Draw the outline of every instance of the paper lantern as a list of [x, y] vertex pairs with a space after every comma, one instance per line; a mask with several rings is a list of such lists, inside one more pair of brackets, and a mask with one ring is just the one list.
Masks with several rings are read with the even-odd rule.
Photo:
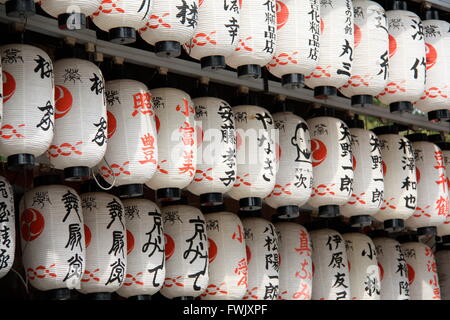
[[244, 228], [244, 234], [246, 245], [248, 269], [248, 288], [243, 300], [277, 300], [279, 293], [279, 251], [277, 234], [274, 225], [265, 219], [257, 217], [247, 217], [242, 220]]
[[351, 296], [350, 289], [350, 280], [347, 256], [344, 238], [337, 232], [330, 229], [323, 229], [310, 232], [313, 249], [312, 257], [313, 265], [313, 277], [312, 300], [350, 300]]
[[147, 42], [155, 46], [155, 53], [157, 56], [178, 57], [181, 53], [181, 45], [189, 41], [194, 35], [198, 23], [199, 11], [199, 0], [154, 0], [151, 14], [143, 27], [139, 31], [142, 38]]
[[60, 29], [77, 30], [86, 28], [86, 21], [87, 17], [93, 14], [99, 7], [102, 1], [98, 0], [90, 1], [92, 0], [40, 0], [41, 8], [50, 15], [58, 19], [58, 24]]
[[354, 23], [353, 6], [351, 0], [331, 0], [327, 1], [321, 1], [320, 12], [321, 22], [320, 51], [318, 64], [314, 71], [307, 76], [305, 81], [306, 85], [314, 90], [314, 94], [316, 98], [323, 99], [337, 94], [337, 89], [347, 83], [350, 78], [352, 70], [352, 65], [354, 58]]
[[424, 134], [414, 134], [407, 136], [413, 142], [412, 145], [414, 150], [417, 181], [417, 206], [414, 213], [406, 222], [406, 226], [411, 229], [416, 229], [419, 235], [429, 234], [434, 236], [437, 232], [437, 227], [444, 223], [448, 215], [448, 181], [446, 175], [446, 169], [444, 161], [444, 155], [440, 148], [433, 143], [427, 141], [427, 136]]
[[381, 155], [380, 142], [376, 135], [371, 131], [365, 130], [363, 122], [358, 120], [356, 124], [349, 124], [352, 137], [353, 164], [354, 174], [353, 192], [351, 198], [341, 209], [343, 215], [350, 218], [350, 224], [354, 226], [369, 226], [372, 222], [371, 216], [378, 212], [383, 203], [384, 185], [382, 159]]
[[13, 188], [12, 187], [6, 178], [0, 176], [0, 207], [1, 205], [0, 214], [0, 237], [2, 240], [0, 243], [0, 279], [4, 277], [11, 269], [14, 262], [15, 246], [16, 241], [15, 228], [15, 221], [14, 198]]
[[426, 78], [425, 89], [419, 100], [415, 102], [415, 107], [428, 114], [429, 121], [437, 121], [450, 118], [448, 107], [450, 103], [450, 24], [442, 20], [438, 20], [440, 16], [436, 16], [437, 11], [427, 11], [433, 15], [423, 22], [424, 33], [426, 49]]
[[436, 263], [432, 249], [420, 242], [410, 242], [402, 244], [402, 248], [408, 268], [408, 275], [410, 291], [410, 300], [441, 300], [439, 283]]
[[224, 69], [226, 66], [225, 61], [225, 57], [230, 56], [237, 47], [239, 39], [239, 23], [240, 19], [239, 14], [241, 1], [227, 1], [223, 2], [212, 0], [203, 0], [199, 2], [198, 17], [198, 24], [195, 30], [195, 34], [192, 39], [185, 44], [185, 49], [192, 58], [200, 60], [202, 69]]
[[375, 245], [369, 237], [361, 233], [348, 233], [343, 235], [345, 242], [349, 267], [350, 284], [352, 300], [380, 300], [381, 284], [380, 273], [377, 261], [377, 255]]
[[33, 287], [41, 291], [49, 291], [58, 299], [67, 299], [71, 296], [69, 290], [79, 288], [87, 261], [85, 243], [85, 233], [83, 227], [83, 218], [80, 198], [75, 190], [69, 187], [57, 184], [57, 179], [51, 175], [48, 179], [44, 176], [35, 182], [35, 188], [25, 193], [20, 203], [20, 225], [22, 257], [25, 272], [28, 280]]
[[89, 192], [81, 194], [83, 213], [85, 225], [84, 227], [86, 235], [86, 268], [82, 279], [80, 292], [84, 294], [90, 294], [94, 299], [101, 300], [109, 300], [111, 293], [116, 291], [123, 285], [127, 271], [127, 247], [128, 239], [126, 230], [123, 205], [119, 198], [107, 193], [101, 192]]
[[36, 47], [20, 44], [11, 44], [0, 47], [3, 72], [3, 109], [2, 126], [0, 132], [0, 149], [3, 157], [8, 157], [8, 165], [13, 167], [22, 166], [33, 166], [35, 158], [44, 153], [50, 145], [53, 137], [54, 123], [54, 100], [53, 65], [48, 55], [42, 50]]
[[275, 227], [278, 235], [280, 263], [279, 268], [279, 295], [278, 300], [310, 300], [312, 292], [312, 284], [313, 270], [311, 257], [312, 253], [311, 241], [307, 230], [301, 225], [289, 222], [280, 222], [275, 224]]
[[253, 1], [240, 1], [241, 8], [240, 13], [239, 40], [238, 44], [234, 52], [226, 58], [227, 65], [237, 70], [238, 76], [244, 78], [259, 78], [261, 75], [261, 67], [270, 62], [276, 51], [277, 35], [277, 25], [276, 0], [255, 0]]
[[269, 195], [272, 191], [275, 185], [276, 175], [276, 153], [275, 144], [276, 138], [273, 119], [269, 112], [265, 109], [254, 105], [242, 105], [233, 108], [235, 119], [237, 142], [237, 167], [236, 180], [232, 188], [228, 193], [232, 198], [240, 201], [240, 208], [250, 211], [262, 208], [262, 199]]
[[11, 17], [20, 18], [27, 18], [33, 16], [36, 12], [35, 3], [39, 1], [37, 0], [0, 0], [0, 3], [5, 5], [6, 12], [7, 16]]
[[271, 73], [282, 80], [282, 86], [289, 88], [294, 88], [303, 86], [304, 82], [304, 77], [314, 71], [317, 65], [319, 57], [320, 15], [320, 6], [318, 0], [297, 1], [293, 0], [279, 0], [277, 3], [277, 46], [272, 59], [267, 68]]
[[450, 269], [450, 251], [445, 249], [444, 250], [440, 250], [435, 253], [435, 259], [436, 259], [438, 275], [441, 292], [441, 300], [450, 300], [450, 273], [449, 275]]
[[187, 298], [191, 299], [197, 297], [205, 291], [208, 285], [209, 278], [208, 269], [208, 241], [204, 216], [199, 209], [185, 205], [171, 205], [162, 208], [163, 227], [165, 235], [165, 243], [166, 271], [164, 284], [160, 294], [170, 299], [177, 298]]
[[87, 60], [75, 59], [63, 59], [55, 62], [54, 66], [55, 80], [55, 132], [52, 143], [48, 150], [48, 154], [51, 164], [56, 168], [64, 171], [66, 180], [75, 181], [88, 179], [90, 175], [90, 169], [98, 164], [102, 159], [106, 151], [107, 143], [107, 120], [104, 93], [104, 80], [100, 69], [95, 65]]
[[205, 215], [206, 224], [209, 246], [209, 283], [201, 297], [202, 300], [239, 300], [243, 298], [247, 291], [248, 275], [248, 270], [246, 252], [246, 248], [244, 238], [244, 228], [242, 223], [238, 216], [229, 212], [216, 212]]
[[201, 123], [201, 132], [198, 132], [197, 159], [197, 164], [194, 179], [188, 187], [189, 191], [200, 197], [200, 202], [205, 205], [218, 204], [223, 202], [223, 194], [231, 189], [236, 179], [236, 136], [233, 111], [229, 104], [221, 99], [210, 97], [203, 97], [192, 100], [196, 110], [195, 120]]
[[417, 181], [413, 147], [411, 142], [406, 138], [398, 135], [398, 130], [392, 127], [381, 127], [375, 129], [374, 133], [378, 135], [381, 146], [382, 163], [384, 175], [384, 198], [383, 203], [378, 212], [373, 216], [379, 221], [384, 223], [384, 228], [389, 231], [401, 231], [404, 227], [404, 221], [412, 216], [416, 208], [417, 202]]
[[[447, 214], [446, 219], [443, 224], [439, 225], [437, 228], [437, 235], [440, 236], [445, 243], [449, 243], [450, 241], [450, 207], [449, 210]], [[450, 172], [450, 143], [442, 142], [438, 142], [437, 145], [441, 148], [443, 156], [444, 162], [444, 164], [446, 168], [446, 172], [447, 182], [449, 182]]]
[[279, 158], [279, 164], [275, 187], [272, 192], [265, 200], [267, 204], [277, 210], [277, 215], [283, 217], [294, 217], [299, 215], [299, 207], [304, 205], [310, 197], [311, 193], [311, 187], [313, 182], [311, 152], [311, 142], [309, 130], [307, 123], [301, 118], [295, 115], [291, 112], [282, 112], [273, 115], [275, 126], [279, 131], [279, 146], [277, 151]]
[[158, 145], [156, 139], [155, 113], [151, 101], [151, 96], [146, 86], [138, 81], [121, 79], [106, 82], [106, 93], [108, 108], [108, 146], [105, 157], [100, 166], [100, 171], [104, 179], [111, 184], [118, 186], [121, 197], [139, 196], [143, 194], [143, 184], [153, 176], [157, 169], [158, 153]]
[[339, 206], [348, 202], [353, 192], [353, 177], [354, 177], [352, 156], [351, 135], [350, 130], [344, 122], [336, 118], [328, 117], [316, 117], [307, 121], [311, 135], [312, 162], [313, 170], [313, 179], [312, 194], [308, 204], [319, 209], [319, 216], [326, 217], [333, 217], [340, 215]]
[[393, 239], [382, 237], [378, 237], [372, 240], [376, 247], [378, 264], [380, 271], [381, 289], [380, 300], [409, 300], [409, 294], [408, 271], [406, 262], [400, 243]]
[[355, 42], [354, 46], [352, 70], [350, 78], [346, 84], [340, 88], [341, 93], [352, 99], [352, 105], [364, 105], [373, 103], [373, 97], [383, 91], [387, 83], [389, 62], [389, 39], [387, 22], [385, 12], [382, 6], [373, 1], [363, 0], [353, 0], [355, 25], [354, 26], [354, 38]]
[[164, 250], [165, 246], [164, 237], [162, 226], [162, 219], [160, 211], [156, 204], [149, 200], [145, 199], [130, 199], [123, 201], [124, 208], [125, 222], [127, 233], [127, 265], [125, 278], [122, 286], [117, 292], [120, 296], [139, 300], [143, 300], [154, 294], [160, 290], [164, 282], [165, 274], [165, 259]]
[[157, 199], [179, 199], [181, 195], [181, 189], [187, 187], [193, 179], [196, 171], [197, 149], [197, 130], [194, 123], [194, 109], [193, 104], [189, 95], [183, 91], [171, 88], [161, 88], [151, 90], [152, 101], [155, 113], [155, 120], [157, 133], [158, 149], [158, 165], [157, 170], [151, 179], [147, 182], [147, 186], [157, 191]]
[[425, 43], [422, 23], [419, 17], [414, 13], [406, 10], [406, 1], [394, 1], [394, 8], [399, 10], [391, 10], [386, 12], [388, 22], [389, 38], [389, 73], [387, 85], [382, 92], [378, 95], [378, 99], [383, 103], [389, 105], [391, 112], [411, 112], [413, 109], [412, 102], [419, 100], [423, 93], [425, 88], [426, 57], [425, 50]]
[[145, 26], [150, 16], [150, 11], [152, 10], [153, 0], [101, 0], [100, 4], [96, 11], [92, 15], [92, 20], [97, 27], [104, 31], [109, 32], [110, 41], [115, 43], [126, 44], [132, 43], [136, 41], [136, 31]]

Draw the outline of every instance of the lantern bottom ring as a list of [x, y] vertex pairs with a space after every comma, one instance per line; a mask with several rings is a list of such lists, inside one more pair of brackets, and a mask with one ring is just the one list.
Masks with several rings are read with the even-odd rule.
[[194, 297], [187, 296], [184, 296], [180, 297], [176, 297], [171, 300], [178, 301], [193, 301], [194, 299]]
[[417, 228], [417, 235], [422, 236], [433, 236], [437, 235], [437, 228], [434, 226], [427, 226], [429, 227], [425, 227]]
[[238, 77], [244, 79], [257, 79], [261, 77], [261, 66], [252, 64], [253, 65], [243, 65], [238, 67], [237, 69]]
[[33, 0], [10, 0], [5, 3], [7, 17], [8, 16], [16, 18], [24, 17], [28, 17], [32, 16], [36, 13], [35, 4]]
[[112, 296], [110, 292], [95, 292], [97, 293], [92, 293], [86, 294], [86, 296], [88, 299], [89, 300], [94, 300], [101, 301], [112, 300]]
[[391, 103], [390, 106], [390, 112], [393, 113], [403, 113], [401, 112], [411, 113], [413, 110], [413, 105], [411, 102], [405, 101], [401, 101], [399, 102]]
[[367, 215], [361, 215], [357, 216], [354, 216], [350, 217], [350, 225], [353, 227], [363, 228], [372, 225], [372, 220], [371, 216]]
[[445, 235], [441, 237], [442, 240], [442, 244], [447, 247], [448, 246], [450, 246], [450, 235]]
[[12, 155], [7, 158], [7, 164], [9, 169], [14, 171], [17, 170], [30, 169], [34, 167], [35, 163], [35, 156], [31, 154], [15, 154], [17, 155]]
[[71, 297], [70, 290], [67, 288], [60, 288], [62, 289], [57, 289], [46, 291], [46, 294], [49, 300], [58, 301], [69, 300]]
[[442, 110], [436, 110], [429, 112], [428, 113], [428, 117], [429, 121], [434, 122], [438, 122], [442, 120], [449, 120], [450, 118], [450, 114], [449, 110], [445, 109], [440, 109]]
[[223, 202], [223, 195], [220, 193], [206, 193], [200, 195], [200, 200], [201, 206], [214, 206], [221, 205]]
[[177, 201], [181, 199], [181, 190], [178, 188], [161, 188], [163, 189], [158, 189], [156, 192], [156, 198], [160, 201], [166, 201], [164, 202], [171, 201]]
[[73, 167], [65, 168], [64, 171], [65, 180], [68, 181], [84, 181], [89, 179], [90, 177], [90, 171], [89, 167], [83, 166], [77, 166]]
[[291, 205], [289, 206], [285, 206], [277, 208], [276, 214], [274, 215], [274, 219], [277, 219], [278, 221], [285, 220], [289, 220], [298, 218], [300, 215], [300, 210], [298, 206]]
[[262, 209], [262, 199], [258, 197], [249, 197], [247, 198], [243, 198], [239, 200], [240, 209], [243, 211], [257, 211]]
[[109, 36], [110, 42], [118, 44], [130, 44], [135, 42], [136, 40], [136, 30], [132, 28], [128, 27], [118, 27], [109, 30]]
[[324, 206], [320, 206], [318, 209], [318, 216], [321, 218], [334, 218], [340, 216], [340, 209], [338, 205], [326, 205]]
[[402, 231], [405, 227], [404, 220], [400, 219], [392, 219], [384, 221], [384, 228], [387, 232], [391, 233], [398, 232]]
[[64, 30], [82, 30], [86, 28], [86, 15], [81, 13], [77, 13], [73, 12], [74, 13], [66, 13], [58, 15], [58, 25], [59, 29]]
[[372, 105], [373, 103], [373, 96], [371, 95], [356, 95], [351, 97], [351, 105], [354, 106], [364, 107], [367, 105]]
[[395, 0], [392, 2], [391, 9], [394, 10], [408, 10], [407, 2], [403, 0]]
[[303, 74], [287, 74], [282, 76], [282, 86], [287, 89], [296, 89], [304, 87], [304, 84], [305, 78]]
[[174, 58], [180, 56], [181, 54], [181, 45], [179, 42], [173, 41], [159, 41], [161, 42], [156, 42], [155, 47], [155, 54], [159, 57], [170, 57]]
[[143, 195], [144, 193], [144, 189], [142, 184], [130, 184], [126, 185], [123, 185], [118, 187], [119, 193], [119, 197], [122, 198], [130, 198], [139, 197]]
[[201, 61], [201, 68], [205, 70], [215, 70], [224, 69], [226, 68], [225, 57], [223, 56], [218, 55], [214, 56], [209, 56], [201, 58], [200, 63]]
[[130, 300], [143, 301], [148, 301], [152, 300], [152, 299], [151, 295], [137, 295], [135, 296], [131, 296], [126, 299]]
[[320, 99], [322, 100], [330, 98], [328, 97], [336, 96], [337, 94], [337, 89], [336, 87], [328, 86], [319, 86], [314, 88], [314, 96], [316, 99]]

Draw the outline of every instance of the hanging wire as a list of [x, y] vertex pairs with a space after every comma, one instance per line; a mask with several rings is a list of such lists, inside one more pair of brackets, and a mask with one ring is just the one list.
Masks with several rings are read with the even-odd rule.
[[11, 272], [12, 270], [19, 278], [25, 289], [27, 296], [29, 295], [28, 278], [29, 277], [26, 277], [26, 281], [23, 277], [18, 271], [13, 268], [11, 268]]
[[[108, 187], [103, 187], [98, 180], [95, 173], [94, 172], [94, 168], [92, 171], [93, 180], [94, 179], [96, 183], [102, 190], [107, 191], [111, 190], [114, 186], [116, 181], [116, 177], [113, 173], [113, 180], [112, 184]], [[107, 166], [110, 170], [112, 173], [113, 171], [111, 167], [106, 159], [104, 159], [105, 162]]]

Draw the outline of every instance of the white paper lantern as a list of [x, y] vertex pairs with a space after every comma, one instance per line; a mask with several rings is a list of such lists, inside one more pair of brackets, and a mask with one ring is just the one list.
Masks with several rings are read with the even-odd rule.
[[53, 67], [52, 62], [47, 54], [42, 50], [36, 47], [20, 44], [11, 44], [0, 47], [3, 71], [3, 109], [2, 126], [0, 132], [0, 149], [3, 156], [8, 157], [10, 166], [34, 166], [34, 159], [44, 153], [49, 147], [53, 137], [54, 123], [54, 100]]
[[20, 203], [20, 222], [22, 257], [27, 278], [33, 287], [42, 291], [57, 290], [67, 299], [70, 295], [67, 289], [78, 289], [84, 272], [87, 261], [85, 243], [85, 233], [83, 227], [83, 218], [80, 198], [74, 189], [61, 185], [52, 184], [39, 186], [25, 193]]
[[0, 4], [5, 4], [7, 17], [8, 16], [18, 18], [26, 18], [30, 17], [34, 15], [36, 11], [35, 4], [39, 2], [39, 0], [0, 0]]
[[435, 253], [435, 259], [436, 259], [438, 275], [441, 292], [441, 300], [450, 300], [450, 251], [445, 249], [444, 250], [440, 250]]
[[377, 128], [375, 132], [380, 140], [383, 170], [384, 174], [384, 199], [379, 211], [374, 216], [377, 220], [384, 223], [384, 229], [391, 231], [397, 231], [404, 228], [404, 220], [408, 219], [414, 213], [417, 203], [417, 185], [416, 170], [414, 156], [414, 151], [411, 143], [407, 138], [400, 136], [393, 131], [390, 133], [383, 128]]
[[94, 13], [99, 7], [102, 1], [100, 0], [40, 0], [41, 8], [50, 15], [58, 19], [58, 24], [61, 29], [77, 30], [82, 29], [86, 26], [86, 18]]
[[66, 180], [84, 180], [90, 177], [90, 168], [96, 166], [101, 160], [106, 152], [107, 142], [107, 120], [104, 93], [104, 80], [100, 69], [95, 65], [87, 60], [75, 59], [62, 59], [54, 63], [55, 83], [55, 132], [52, 143], [48, 151], [50, 162], [57, 169], [64, 169]]
[[80, 292], [84, 294], [91, 294], [98, 299], [108, 299], [109, 294], [118, 290], [123, 284], [125, 279], [127, 267], [127, 238], [123, 205], [119, 198], [103, 192], [89, 192], [81, 194], [86, 237], [86, 268], [81, 283], [81, 288]]
[[241, 209], [245, 209], [249, 210], [260, 209], [262, 205], [262, 199], [269, 195], [272, 191], [275, 185], [276, 179], [276, 133], [274, 127], [274, 121], [269, 112], [265, 109], [257, 106], [249, 105], [242, 105], [233, 108], [235, 119], [237, 142], [237, 167], [236, 180], [232, 188], [228, 193], [234, 200], [239, 200]]
[[241, 5], [239, 35], [239, 42], [234, 52], [226, 58], [226, 64], [237, 70], [239, 77], [250, 78], [259, 78], [261, 75], [261, 67], [270, 62], [276, 51], [277, 35], [277, 25], [276, 0], [254, 0], [252, 1], [240, 1]]
[[185, 205], [172, 205], [162, 208], [162, 214], [165, 238], [166, 271], [164, 285], [161, 290], [161, 294], [169, 299], [186, 297], [191, 298], [197, 297], [205, 291], [208, 285], [209, 278], [208, 269], [208, 241], [204, 216], [199, 209]]
[[243, 298], [247, 291], [248, 275], [248, 270], [246, 252], [246, 248], [244, 238], [244, 228], [242, 223], [238, 216], [229, 212], [218, 212], [205, 215], [206, 224], [209, 246], [209, 283], [201, 297], [202, 300], [239, 300]]
[[341, 93], [352, 99], [352, 105], [359, 105], [372, 104], [373, 97], [378, 95], [385, 87], [387, 83], [389, 60], [389, 39], [386, 16], [383, 7], [374, 1], [362, 0], [353, 0], [355, 25], [354, 32], [355, 44], [351, 77], [345, 85], [340, 88]]
[[4, 277], [11, 269], [14, 262], [15, 248], [16, 241], [15, 224], [14, 195], [12, 187], [6, 178], [0, 176], [0, 239], [2, 239], [0, 243], [0, 279]]
[[226, 1], [224, 2], [212, 0], [203, 0], [199, 2], [198, 17], [198, 23], [193, 38], [185, 44], [185, 49], [190, 56], [195, 59], [200, 60], [202, 69], [223, 69], [226, 67], [225, 62], [225, 57], [230, 56], [237, 47], [239, 39], [239, 23], [240, 19], [239, 14], [241, 1]]
[[[449, 205], [449, 210], [447, 214], [446, 219], [443, 224], [439, 225], [437, 228], [437, 232], [438, 236], [442, 237], [444, 241], [445, 242], [449, 242], [450, 238], [450, 207]], [[447, 186], [449, 185], [450, 167], [450, 144], [445, 142], [443, 143], [441, 142], [437, 144], [441, 148], [444, 160], [444, 164], [446, 168]]]
[[284, 87], [293, 88], [302, 86], [304, 82], [304, 76], [309, 74], [314, 71], [318, 63], [319, 55], [320, 21], [320, 6], [318, 0], [297, 1], [295, 0], [279, 0], [277, 3], [277, 46], [272, 59], [267, 68], [272, 74], [281, 79]]
[[279, 250], [279, 295], [278, 300], [310, 300], [312, 293], [313, 270], [312, 263], [312, 249], [310, 237], [306, 229], [302, 226], [298, 224], [289, 222], [281, 222], [274, 224], [278, 234]]
[[196, 172], [193, 180], [187, 189], [192, 193], [200, 197], [200, 202], [207, 205], [215, 204], [219, 204], [223, 202], [223, 194], [230, 190], [235, 182], [236, 174], [236, 136], [233, 111], [228, 103], [220, 99], [211, 97], [203, 97], [192, 100], [196, 110], [195, 120], [201, 125], [201, 131], [198, 129], [197, 161]]
[[136, 38], [136, 31], [145, 26], [152, 10], [153, 0], [101, 0], [100, 4], [96, 11], [92, 15], [92, 20], [97, 27], [104, 31], [109, 32], [110, 40], [115, 43], [126, 44], [135, 42]]
[[389, 62], [389, 73], [387, 85], [382, 92], [378, 95], [378, 99], [383, 103], [389, 105], [391, 112], [412, 111], [412, 102], [417, 101], [423, 94], [425, 87], [426, 57], [425, 50], [425, 43], [422, 23], [419, 17], [415, 13], [404, 10], [391, 10], [386, 12], [388, 23], [390, 45]]
[[199, 0], [154, 0], [153, 7], [151, 14], [143, 27], [139, 31], [142, 38], [147, 42], [155, 46], [155, 52], [157, 56], [178, 57], [181, 53], [181, 45], [189, 41], [194, 35], [198, 23], [199, 13]]
[[165, 276], [165, 258], [164, 251], [165, 245], [162, 224], [162, 219], [160, 211], [156, 204], [149, 200], [145, 199], [130, 199], [123, 201], [125, 212], [125, 218], [127, 233], [127, 264], [126, 275], [122, 286], [117, 292], [120, 296], [128, 298], [132, 297], [138, 299], [153, 295], [160, 290], [164, 282]]
[[351, 140], [351, 134], [349, 129], [345, 123], [337, 118], [327, 117], [317, 117], [307, 121], [310, 130], [311, 138], [312, 159], [313, 171], [313, 180], [312, 193], [309, 204], [315, 208], [319, 208], [319, 216], [330, 217], [339, 215], [339, 205], [345, 204], [351, 197], [353, 190], [353, 176], [354, 178], [353, 166]]
[[171, 88], [161, 88], [151, 90], [152, 101], [155, 112], [155, 118], [157, 134], [158, 147], [158, 165], [157, 170], [151, 179], [147, 182], [147, 186], [157, 191], [157, 195], [158, 199], [167, 198], [179, 199], [181, 195], [181, 189], [187, 187], [193, 179], [196, 171], [197, 147], [197, 128], [195, 128], [194, 109], [193, 104], [189, 95], [183, 91]]
[[419, 100], [415, 102], [415, 107], [424, 112], [428, 113], [429, 120], [435, 121], [441, 119], [449, 118], [448, 109], [450, 102], [450, 24], [446, 21], [433, 19], [424, 21], [423, 24], [426, 46], [426, 78], [425, 89]]
[[345, 241], [349, 266], [350, 282], [352, 300], [380, 300], [381, 286], [379, 269], [377, 261], [377, 255], [375, 245], [369, 237], [361, 233], [348, 233], [343, 235]]
[[277, 300], [279, 293], [279, 252], [278, 239], [274, 225], [265, 219], [257, 217], [249, 217], [242, 220], [244, 228], [244, 235], [246, 243], [248, 270], [248, 288], [243, 300]]
[[316, 98], [323, 99], [337, 94], [337, 89], [347, 83], [350, 78], [352, 70], [352, 65], [354, 58], [354, 18], [352, 0], [329, 0], [327, 1], [321, 1], [320, 12], [321, 22], [320, 51], [318, 64], [315, 70], [306, 77], [306, 85], [314, 90], [314, 94]]
[[311, 193], [312, 182], [313, 184], [311, 153], [311, 142], [309, 130], [307, 123], [301, 118], [295, 115], [291, 111], [273, 114], [276, 129], [279, 131], [279, 150], [277, 150], [279, 157], [279, 164], [275, 187], [271, 193], [265, 200], [268, 205], [276, 209], [278, 215], [285, 216], [294, 216], [298, 215], [299, 211], [298, 207], [302, 206], [309, 200]]
[[343, 215], [350, 218], [350, 224], [357, 226], [366, 226], [372, 224], [370, 216], [374, 215], [379, 209], [383, 203], [384, 185], [382, 159], [379, 139], [372, 131], [364, 130], [363, 127], [351, 128], [353, 160], [354, 175], [353, 192], [351, 198], [341, 209]]
[[402, 249], [404, 253], [408, 268], [408, 275], [410, 291], [410, 300], [441, 300], [439, 283], [436, 263], [432, 249], [420, 242], [410, 242], [402, 244]]
[[380, 270], [381, 290], [380, 300], [409, 300], [409, 294], [408, 271], [406, 262], [400, 243], [393, 239], [382, 237], [373, 239], [373, 241], [376, 247], [378, 264]]
[[350, 283], [350, 279], [345, 242], [342, 236], [336, 231], [329, 229], [324, 229], [310, 232], [313, 249], [312, 259], [313, 261], [313, 277], [312, 300], [350, 300], [351, 296]]
[[157, 169], [158, 153], [158, 145], [156, 139], [155, 113], [152, 105], [151, 96], [146, 86], [141, 82], [123, 79], [106, 82], [106, 89], [108, 125], [108, 146], [104, 160], [100, 165], [100, 171], [104, 179], [109, 183], [119, 187], [119, 191], [122, 197], [138, 196], [143, 194], [143, 184], [153, 176]]
[[444, 161], [444, 156], [440, 148], [433, 143], [426, 141], [428, 136], [419, 134], [416, 136], [411, 134], [411, 139], [416, 142], [412, 143], [414, 149], [417, 181], [417, 206], [414, 213], [406, 222], [406, 226], [411, 229], [417, 229], [418, 234], [436, 234], [436, 228], [444, 223], [448, 215], [448, 186], [446, 174], [446, 169]]

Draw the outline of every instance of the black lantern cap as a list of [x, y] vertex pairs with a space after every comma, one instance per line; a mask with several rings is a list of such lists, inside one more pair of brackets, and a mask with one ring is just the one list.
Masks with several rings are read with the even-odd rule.
[[31, 169], [34, 167], [35, 163], [35, 156], [31, 154], [14, 154], [16, 155], [12, 155], [7, 158], [7, 164], [9, 169], [15, 171], [22, 170]]
[[110, 42], [118, 44], [130, 44], [135, 42], [136, 40], [136, 31], [134, 28], [126, 27], [118, 27], [110, 30], [109, 31], [109, 36]]
[[219, 193], [208, 193], [204, 194], [201, 194], [200, 196], [200, 200], [201, 206], [214, 206], [219, 205], [223, 203], [223, 194]]
[[277, 213], [273, 215], [273, 219], [277, 220], [278, 221], [283, 221], [295, 219], [299, 217], [300, 215], [300, 209], [298, 206], [288, 205], [290, 206], [285, 206], [277, 208], [276, 212]]
[[180, 56], [181, 54], [181, 45], [179, 42], [173, 41], [160, 41], [155, 44], [155, 54], [159, 57], [170, 57], [174, 58]]
[[261, 210], [262, 208], [262, 199], [258, 197], [249, 197], [247, 198], [243, 198], [239, 200], [239, 205], [241, 210], [246, 211], [254, 211]]
[[89, 179], [90, 177], [90, 171], [89, 167], [83, 166], [76, 166], [78, 167], [73, 167], [65, 168], [64, 171], [65, 180], [68, 181], [85, 181]]
[[440, 20], [440, 15], [438, 10], [432, 8], [425, 11], [425, 15], [424, 16], [425, 20]]
[[366, 105], [372, 105], [373, 103], [373, 96], [369, 95], [356, 95], [351, 97], [351, 105], [354, 106], [359, 106], [363, 107]]
[[160, 201], [165, 201], [163, 202], [172, 201], [176, 201], [181, 199], [181, 189], [177, 188], [161, 188], [163, 189], [158, 189], [156, 192], [156, 198]]
[[390, 112], [393, 113], [400, 113], [404, 112], [407, 113], [411, 113], [413, 110], [413, 105], [411, 102], [405, 101], [402, 101], [400, 102], [391, 103], [390, 106]]
[[372, 220], [371, 216], [367, 215], [361, 215], [357, 216], [351, 216], [349, 222], [351, 227], [358, 228], [363, 228], [372, 225]]
[[143, 184], [129, 184], [127, 185], [123, 185], [118, 187], [119, 195], [120, 198], [133, 198], [142, 196], [144, 193], [144, 188]]
[[282, 85], [284, 88], [291, 89], [295, 89], [304, 87], [304, 81], [305, 79], [304, 75], [300, 74], [288, 74], [282, 76]]
[[408, 10], [407, 2], [403, 0], [394, 0], [393, 2], [392, 0], [391, 7], [390, 5], [389, 9], [396, 10]]
[[450, 111], [446, 109], [442, 109], [440, 110], [436, 110], [429, 112], [428, 113], [428, 120], [432, 122], [438, 122], [444, 120], [449, 120], [450, 118]]
[[375, 128], [372, 130], [376, 135], [395, 134], [399, 134], [399, 130], [400, 131], [398, 127], [394, 125], [390, 125], [388, 126], [383, 126]]
[[69, 289], [67, 288], [63, 288], [59, 289], [55, 289], [51, 290], [45, 292], [49, 300], [56, 301], [61, 301], [68, 300], [71, 298], [71, 294]]
[[244, 66], [239, 66], [237, 69], [238, 77], [241, 78], [249, 78], [258, 79], [260, 78], [262, 73], [261, 68], [261, 66], [257, 65], [242, 65]]
[[28, 17], [33, 16], [36, 12], [35, 4], [33, 0], [10, 0], [5, 3], [6, 11], [7, 16], [12, 17], [18, 18], [23, 17]]
[[319, 210], [318, 215], [321, 218], [334, 218], [340, 216], [340, 209], [338, 205], [328, 205], [324, 206], [321, 206], [317, 209]]
[[314, 88], [314, 97], [317, 99], [326, 99], [330, 97], [338, 95], [337, 94], [337, 89], [336, 87], [328, 86], [319, 86]]
[[437, 228], [433, 226], [429, 226], [427, 227], [417, 228], [417, 235], [422, 236], [433, 236], [437, 235]]
[[388, 220], [385, 220], [384, 223], [384, 228], [387, 232], [392, 233], [399, 232], [403, 230], [404, 230], [405, 227], [404, 220], [400, 219], [392, 219]]
[[225, 57], [223, 56], [218, 55], [214, 56], [209, 56], [201, 58], [200, 63], [201, 61], [201, 68], [204, 70], [217, 70], [224, 69], [226, 68]]

